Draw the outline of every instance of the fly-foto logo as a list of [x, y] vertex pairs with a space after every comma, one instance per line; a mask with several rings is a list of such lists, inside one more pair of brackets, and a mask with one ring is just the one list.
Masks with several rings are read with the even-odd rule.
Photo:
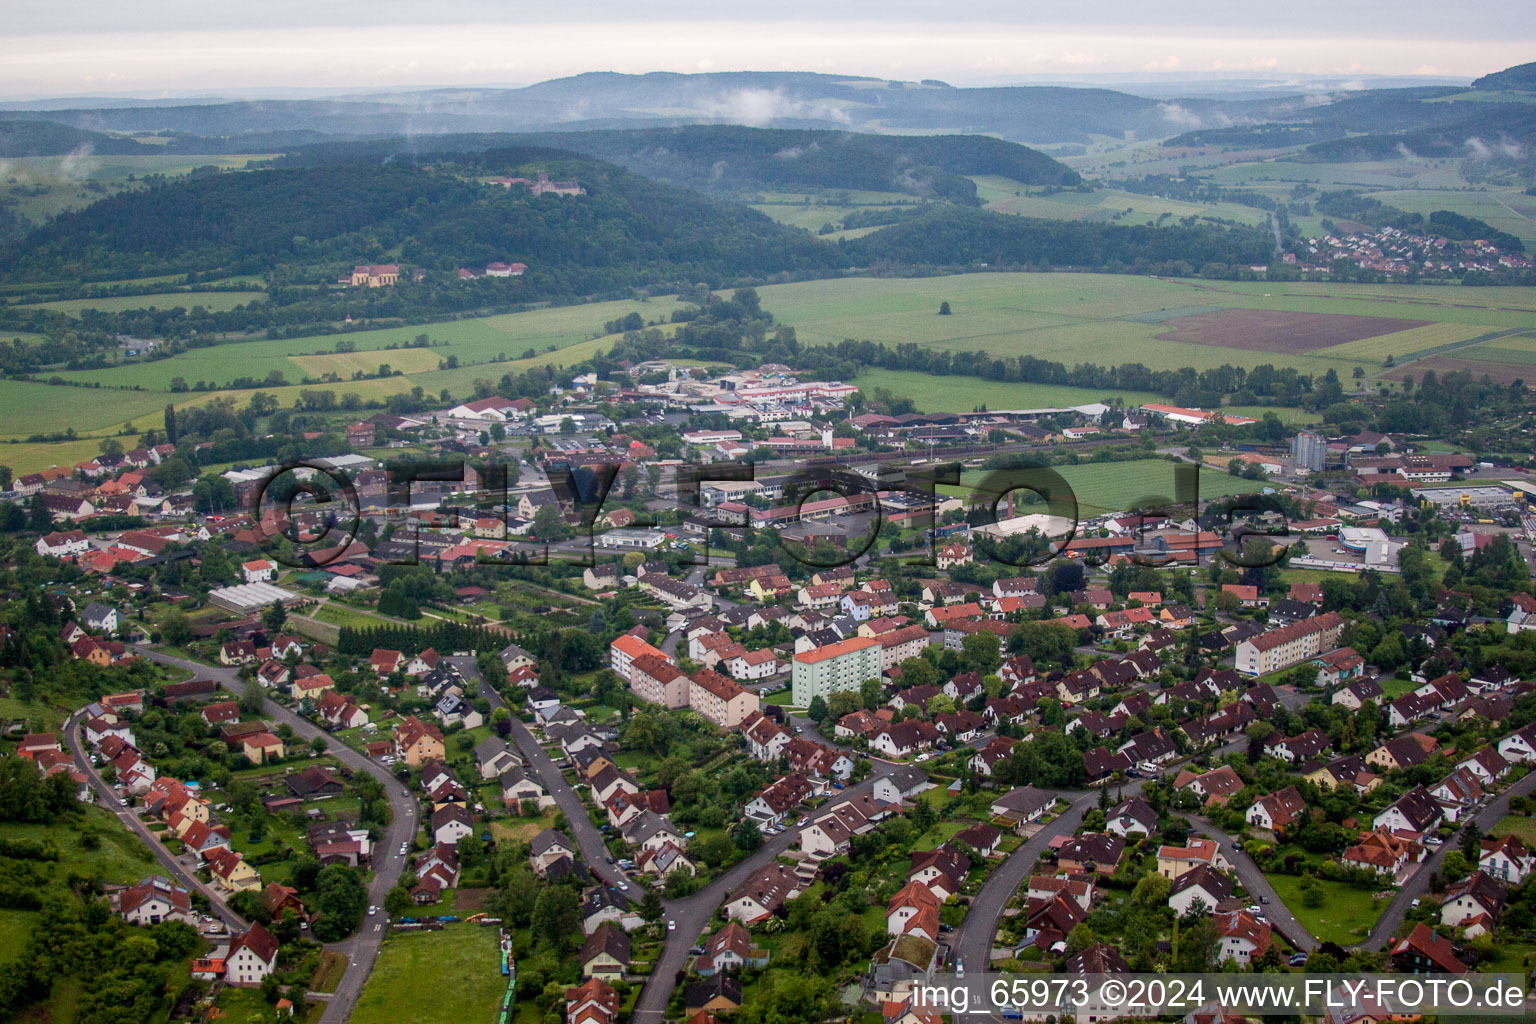
[[[760, 508], [715, 500], [726, 486], [758, 483], [757, 466], [749, 461], [677, 466], [671, 501], [647, 500], [637, 512], [628, 502], [623, 530], [686, 542], [691, 564], [710, 564], [709, 539], [719, 530], [739, 539], [765, 532], [796, 562], [817, 570], [851, 565], [874, 553], [919, 566], [947, 568], [946, 545], [968, 541], [966, 560], [981, 559], [1022, 568], [1037, 568], [1063, 557], [1100, 567], [1118, 556], [1144, 568], [1196, 567], [1215, 557], [1238, 569], [1272, 566], [1284, 557], [1289, 529], [1283, 516], [1260, 529], [1249, 517], [1277, 511], [1262, 497], [1231, 499], [1219, 524], [1204, 521], [1199, 494], [1199, 466], [1170, 462], [1172, 494], [1152, 491], [1121, 509], [1088, 518], [1067, 478], [1050, 466], [992, 468], [963, 487], [960, 465], [883, 465], [872, 475], [847, 465], [804, 467], [772, 482], [779, 504]], [[473, 541], [452, 547], [454, 559], [490, 564], [547, 565], [553, 560], [591, 567], [616, 534], [603, 521], [620, 505], [612, 496], [621, 463], [596, 463], [549, 473], [547, 489], [523, 489], [514, 499], [505, 463], [474, 468], [463, 458], [404, 463], [391, 468], [379, 502], [364, 507], [351, 478], [321, 461], [301, 460], [278, 466], [250, 493], [249, 511], [267, 555], [292, 567], [321, 567], [347, 556], [366, 517], [401, 523], [386, 564], [419, 564], [425, 537], [461, 531], [464, 516], [472, 517]], [[1115, 532], [1100, 528], [1090, 536], [1084, 525], [1104, 520], [1117, 511]]]

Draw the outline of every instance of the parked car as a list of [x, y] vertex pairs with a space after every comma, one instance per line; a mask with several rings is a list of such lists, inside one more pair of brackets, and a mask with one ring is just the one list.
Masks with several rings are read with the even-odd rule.
[[367, 912], [368, 916], [375, 916], [377, 913], [377, 906], [369, 905]]

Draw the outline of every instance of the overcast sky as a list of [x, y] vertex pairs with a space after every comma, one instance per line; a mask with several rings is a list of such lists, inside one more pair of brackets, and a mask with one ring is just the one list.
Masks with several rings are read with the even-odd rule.
[[1260, 4], [1238, 0], [1178, 0], [1173, 4], [1111, 0], [1089, 7], [1021, 0], [978, 0], [952, 5], [906, 0], [783, 0], [775, 5], [668, 0], [650, 4], [601, 0], [573, 5], [406, 0], [340, 4], [329, 0], [271, 0], [239, 5], [218, 0], [56, 0], [12, 5], [0, 30], [0, 96], [14, 99], [43, 96], [177, 93], [272, 88], [366, 88], [529, 83], [584, 71], [812, 70], [908, 79], [941, 78], [956, 84], [986, 84], [1028, 75], [1256, 71], [1345, 75], [1477, 75], [1536, 58], [1536, 19], [1521, 0], [1299, 0]]

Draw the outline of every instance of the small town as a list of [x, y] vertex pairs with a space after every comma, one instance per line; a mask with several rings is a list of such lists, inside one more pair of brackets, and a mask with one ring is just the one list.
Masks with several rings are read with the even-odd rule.
[[[75, 891], [155, 938], [157, 977], [186, 973], [179, 1018], [206, 1010], [341, 1021], [412, 979], [415, 957], [460, 959], [505, 1020], [634, 1021], [860, 1017], [895, 1024], [933, 1020], [915, 994], [934, 979], [983, 971], [1096, 975], [1145, 971], [1530, 972], [1536, 742], [1530, 501], [1536, 483], [1521, 466], [1484, 464], [1403, 433], [1279, 431], [1271, 420], [1166, 404], [918, 414], [882, 412], [857, 388], [772, 364], [725, 376], [658, 360], [512, 399], [496, 395], [406, 416], [378, 414], [319, 436], [309, 469], [247, 463], [185, 483], [216, 442], [184, 436], [11, 481], [7, 579], [18, 597], [4, 629], [7, 813], [47, 838], [6, 843], [16, 907], [50, 886], [45, 846], [108, 844], [125, 852]], [[1180, 467], [1242, 487], [1085, 514], [1066, 543], [1045, 543], [1059, 521], [1022, 498], [912, 483], [919, 457], [1009, 472], [1019, 452], [1045, 465], [1161, 466], [1171, 493]], [[356, 490], [355, 524], [331, 538], [316, 491], [261, 507], [262, 493], [293, 473], [345, 476]], [[388, 477], [411, 459], [458, 458], [456, 471], [400, 487]], [[602, 473], [606, 498], [581, 500]]]

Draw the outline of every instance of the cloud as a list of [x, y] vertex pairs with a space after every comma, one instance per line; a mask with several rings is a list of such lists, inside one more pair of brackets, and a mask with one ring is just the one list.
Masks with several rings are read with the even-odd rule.
[[70, 153], [61, 159], [59, 167], [59, 175], [68, 180], [77, 180], [85, 177], [96, 168], [98, 162], [93, 159], [93, 146], [88, 141], [78, 146]]
[[1466, 140], [1465, 145], [1473, 159], [1482, 160], [1489, 160], [1493, 154], [1492, 149], [1480, 139], [1476, 137], [1471, 137]]
[[1403, 143], [1400, 142], [1394, 147], [1398, 154], [1406, 159], [1416, 159], [1418, 156]]
[[1197, 115], [1180, 104], [1172, 102], [1159, 103], [1159, 111], [1164, 119], [1177, 126], [1187, 129], [1195, 129], [1205, 127], [1204, 121]]
[[699, 106], [700, 113], [726, 122], [759, 127], [784, 119], [830, 120], [842, 124], [852, 124], [848, 114], [834, 103], [823, 101], [809, 102], [790, 98], [778, 89], [745, 88], [733, 91], [703, 102]]

